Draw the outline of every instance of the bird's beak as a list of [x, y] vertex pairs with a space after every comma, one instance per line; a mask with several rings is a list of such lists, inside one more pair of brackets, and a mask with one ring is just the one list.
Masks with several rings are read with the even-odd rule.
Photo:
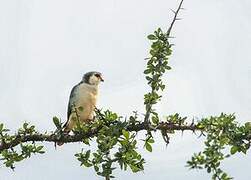
[[104, 80], [100, 75], [100, 78], [101, 82], [104, 82]]

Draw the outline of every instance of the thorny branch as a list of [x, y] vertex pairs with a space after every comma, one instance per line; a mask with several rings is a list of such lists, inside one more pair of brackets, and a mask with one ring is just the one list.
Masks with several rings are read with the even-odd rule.
[[175, 21], [179, 20], [181, 20], [177, 18], [178, 14], [181, 9], [183, 9], [182, 6], [184, 0], [181, 0], [181, 1], [176, 11], [174, 11], [172, 10], [173, 14], [174, 12], [174, 16], [170, 26], [167, 32], [167, 35], [170, 36], [171, 31], [175, 22]]
[[[174, 16], [171, 23], [170, 27], [169, 27], [167, 32], [166, 35], [168, 39], [169, 37], [174, 24], [177, 20], [180, 20], [177, 17], [180, 10], [184, 8], [182, 8], [183, 0], [181, 0], [178, 7], [176, 11], [172, 10], [173, 13], [174, 11]], [[152, 109], [152, 104], [147, 104], [146, 107], [146, 112], [144, 120], [146, 126], [149, 123], [147, 123], [149, 120]], [[154, 87], [152, 87], [151, 91], [152, 95], [156, 90], [156, 88]]]
[[[0, 145], [0, 152], [5, 149], [13, 148], [21, 143], [28, 142], [61, 142], [68, 143], [79, 142], [83, 141], [83, 139], [89, 138], [95, 136], [98, 132], [99, 127], [84, 134], [71, 135], [69, 134], [63, 134], [60, 138], [55, 134], [54, 133], [50, 134], [40, 134], [42, 133], [37, 134], [21, 136], [17, 135], [13, 141], [7, 143], [1, 142]], [[198, 130], [202, 130], [195, 125], [188, 126], [190, 125], [176, 125], [172, 123], [164, 122], [163, 122], [159, 124], [156, 129], [151, 129], [151, 131], [162, 130], [178, 130], [183, 131], [188, 130], [193, 131]], [[137, 132], [145, 130], [149, 130], [145, 125], [144, 123], [138, 123], [140, 124], [130, 125], [126, 128], [126, 130], [131, 132], [133, 131]]]

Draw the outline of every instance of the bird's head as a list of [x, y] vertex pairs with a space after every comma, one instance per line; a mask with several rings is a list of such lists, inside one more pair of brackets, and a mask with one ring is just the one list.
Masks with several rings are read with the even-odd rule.
[[85, 74], [84, 75], [82, 81], [85, 83], [92, 85], [98, 85], [99, 83], [104, 81], [102, 77], [102, 74], [100, 72], [92, 71], [93, 72], [89, 72]]

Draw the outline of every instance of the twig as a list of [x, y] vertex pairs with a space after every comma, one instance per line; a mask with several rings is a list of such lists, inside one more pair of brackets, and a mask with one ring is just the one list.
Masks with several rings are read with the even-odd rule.
[[[171, 10], [174, 14], [174, 16], [170, 26], [168, 29], [167, 33], [167, 37], [169, 38], [171, 31], [174, 25], [175, 21], [180, 20], [180, 18], [177, 18], [178, 12], [179, 14], [180, 9], [182, 9], [183, 0], [181, 0], [181, 1], [176, 11], [172, 10]], [[148, 124], [150, 116], [152, 109], [152, 104], [147, 104], [146, 107], [146, 112], [144, 120], [145, 125], [146, 127], [149, 123]], [[155, 89], [153, 88], [152, 87], [151, 93], [154, 93]]]
[[170, 26], [167, 32], [167, 36], [169, 36], [173, 27], [174, 24], [176, 20], [180, 20], [181, 19], [177, 18], [177, 16], [180, 10], [183, 9], [182, 6], [184, 0], [181, 0], [179, 5], [176, 11], [172, 10], [172, 11], [174, 14], [174, 16]]

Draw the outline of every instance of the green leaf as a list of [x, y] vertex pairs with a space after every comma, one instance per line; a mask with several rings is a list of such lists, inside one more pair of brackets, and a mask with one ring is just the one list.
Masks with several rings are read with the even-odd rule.
[[238, 146], [232, 146], [231, 150], [230, 151], [230, 152], [232, 155], [235, 154], [238, 150], [239, 149]]
[[159, 122], [159, 121], [158, 117], [154, 116], [152, 117], [152, 121], [154, 124], [158, 124]]
[[150, 40], [156, 40], [157, 38], [155, 35], [151, 34], [146, 37]]
[[146, 142], [150, 143], [154, 143], [154, 139], [150, 139]]
[[27, 129], [28, 125], [29, 124], [25, 122], [24, 124], [23, 122], [23, 129]]
[[91, 167], [93, 165], [90, 163], [85, 161], [84, 163], [83, 161], [83, 165], [86, 167]]
[[167, 70], [171, 70], [171, 67], [170, 66], [166, 66], [166, 67]]
[[150, 152], [152, 152], [152, 147], [149, 143], [145, 143], [146, 150]]
[[251, 122], [247, 122], [246, 124], [245, 122], [245, 126], [246, 128], [251, 130]]
[[38, 153], [42, 154], [46, 152], [44, 151], [39, 151]]
[[43, 148], [43, 146], [37, 146], [36, 149], [37, 152], [41, 151]]
[[247, 150], [244, 146], [240, 146], [240, 151], [244, 153], [245, 155], [247, 151]]
[[90, 139], [86, 138], [84, 140], [83, 138], [83, 143], [87, 145], [90, 145], [89, 140]]
[[130, 167], [133, 173], [134, 172], [135, 173], [139, 171], [140, 170], [137, 166], [131, 165], [130, 166]]
[[53, 118], [53, 121], [56, 127], [59, 129], [61, 128], [61, 124], [59, 120], [55, 115]]
[[1, 122], [0, 127], [0, 133], [3, 129], [3, 124]]
[[130, 135], [128, 131], [124, 130], [122, 130], [122, 133], [124, 137], [128, 140]]
[[89, 159], [90, 155], [90, 150], [88, 150], [85, 155], [86, 159]]
[[144, 74], [148, 74], [152, 72], [151, 71], [150, 69], [146, 69], [144, 72]]
[[99, 172], [99, 167], [98, 166], [94, 166], [95, 171], [98, 172]]

